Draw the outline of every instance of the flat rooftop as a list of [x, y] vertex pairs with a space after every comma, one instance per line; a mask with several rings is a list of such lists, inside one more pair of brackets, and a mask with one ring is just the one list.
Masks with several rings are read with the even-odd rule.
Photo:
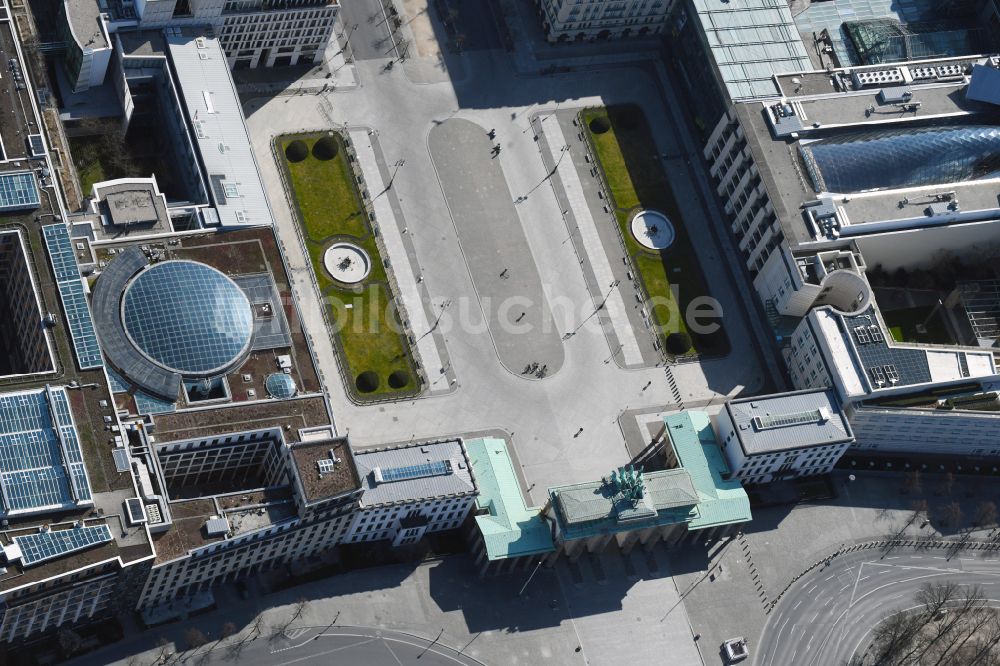
[[355, 451], [354, 456], [363, 490], [362, 505], [369, 506], [450, 496], [464, 495], [477, 492], [464, 444], [461, 439], [445, 440]]
[[[83, 325], [90, 317], [82, 281], [65, 225], [52, 223], [53, 215], [65, 214], [59, 206], [52, 207], [59, 199], [52, 182], [56, 175], [46, 152], [48, 147], [40, 132], [40, 119], [36, 117], [30, 60], [22, 57], [8, 20], [0, 23], [0, 72], [12, 72], [12, 60], [18, 60], [24, 86], [4, 85], [0, 93], [0, 167], [1, 203], [20, 200], [19, 208], [7, 206], [0, 217], [0, 229], [20, 229], [42, 312], [53, 313], [57, 324], [49, 330], [60, 375], [51, 373], [4, 380], [3, 393], [34, 397], [6, 412], [2, 420], [17, 418], [17, 426], [4, 433], [13, 440], [3, 447], [10, 460], [24, 461], [22, 476], [11, 467], [3, 470], [19, 477], [11, 489], [28, 480], [33, 492], [17, 495], [29, 505], [44, 501], [49, 495], [63, 497], [62, 490], [83, 492], [82, 484], [73, 489], [72, 479], [88, 483], [91, 501], [59, 506], [55, 513], [38, 505], [39, 512], [9, 513], [0, 535], [0, 546], [9, 547], [21, 536], [26, 549], [53, 550], [53, 557], [33, 557], [8, 564], [0, 579], [0, 593], [117, 557], [127, 564], [153, 555], [145, 529], [129, 526], [124, 519], [123, 502], [136, 496], [130, 473], [117, 471], [112, 451], [121, 435], [114, 399], [109, 391], [96, 342]], [[45, 529], [63, 532], [83, 520], [83, 527], [106, 525], [112, 540], [96, 540], [89, 536], [105, 530], [84, 531], [79, 538], [63, 533], [54, 538], [38, 537]], [[40, 402], [48, 385], [61, 397]], [[57, 415], [45, 417], [51, 405]], [[66, 544], [86, 546], [67, 550]]]
[[[100, 239], [120, 239], [128, 234], [139, 235], [149, 235], [170, 233], [172, 228], [165, 198], [159, 190], [153, 178], [135, 178], [106, 181], [95, 186], [96, 199], [91, 203], [96, 213], [104, 215], [104, 220], [99, 219], [94, 220], [95, 238]], [[110, 228], [105, 228], [105, 221]]]
[[[846, 74], [839, 70], [832, 73], [800, 73], [777, 77], [785, 101], [781, 104], [791, 113], [776, 123], [773, 119], [776, 100], [735, 104], [735, 111], [785, 237], [793, 246], [818, 239], [803, 217], [803, 206], [817, 201], [820, 197], [801, 149], [816, 140], [837, 141], [851, 137], [864, 149], [861, 132], [887, 132], [909, 134], [941, 125], [997, 125], [1000, 120], [996, 107], [966, 99], [968, 76], [963, 74], [922, 82], [907, 74], [909, 81], [836, 92], [831, 83], [832, 79], [846, 77], [844, 85], [853, 85]], [[860, 225], [877, 221], [928, 217], [926, 199], [932, 192], [962, 188], [962, 211], [997, 209], [1000, 186], [992, 181], [967, 181], [952, 183], [893, 185], [880, 192], [852, 192], [835, 195], [831, 204], [842, 209], [849, 225]], [[893, 88], [898, 96], [906, 92], [905, 102], [891, 101], [898, 98], [881, 96], [882, 88]], [[919, 152], [922, 139], [906, 144], [907, 149]], [[852, 233], [877, 232], [876, 228], [858, 226]], [[971, 71], [971, 62], [962, 60], [961, 72]], [[897, 205], [907, 196], [913, 204]], [[891, 160], [892, 153], [883, 153], [883, 159]], [[925, 66], [932, 69], [937, 65], [932, 62]], [[943, 145], [938, 154], [946, 154]], [[906, 66], [892, 66], [893, 71]]]
[[[298, 515], [292, 500], [292, 490], [285, 487], [264, 490], [242, 491], [222, 495], [170, 501], [169, 508], [173, 523], [167, 531], [152, 536], [156, 549], [156, 563], [160, 564], [186, 555], [189, 551], [272, 526], [293, 519]], [[220, 535], [210, 534], [206, 526], [208, 521], [218, 517], [224, 518], [228, 522], [229, 533]]]
[[630, 495], [625, 485], [609, 477], [600, 480], [550, 488], [549, 493], [566, 540], [573, 539], [688, 521], [695, 515], [699, 498], [690, 474], [682, 468], [642, 473], [643, 491]]
[[325, 402], [321, 396], [300, 399], [239, 404], [221, 405], [209, 410], [187, 410], [154, 415], [155, 437], [160, 442], [199, 438], [268, 427], [281, 427], [288, 442], [299, 442], [298, 430], [328, 425], [330, 421]]
[[854, 441], [850, 426], [832, 390], [808, 390], [731, 400], [726, 402], [726, 411], [734, 425], [738, 440], [745, 454], [750, 455]]
[[976, 351], [971, 348], [900, 343], [894, 342], [874, 305], [859, 314], [846, 316], [826, 306], [813, 309], [807, 316], [807, 321], [815, 336], [822, 339], [829, 352], [822, 357], [829, 363], [828, 370], [844, 393], [844, 398], [931, 384], [958, 384], [962, 382], [993, 377], [998, 373], [992, 350]]
[[63, 7], [67, 14], [72, 31], [80, 48], [85, 51], [102, 49], [110, 46], [105, 31], [102, 26], [101, 9], [97, 0], [63, 0]]
[[[40, 525], [0, 530], [0, 547], [7, 555], [5, 564], [6, 572], [0, 575], [0, 593], [120, 557], [124, 565], [153, 555], [143, 529], [128, 528], [119, 515], [99, 517], [95, 515], [78, 521], [46, 523], [44, 527]], [[21, 555], [15, 559], [10, 558], [11, 553]]]
[[220, 224], [227, 227], [271, 225], [273, 221], [269, 205], [260, 176], [239, 99], [225, 55], [217, 39], [196, 31], [168, 28], [165, 33], [172, 68], [187, 115], [195, 129], [193, 136], [208, 180], [210, 198], [218, 214]]
[[482, 535], [489, 559], [494, 560], [551, 552], [555, 549], [550, 527], [541, 517], [541, 507], [527, 507], [505, 440], [493, 438], [482, 438], [466, 442], [468, 454], [478, 487], [476, 524]]
[[305, 498], [310, 503], [339, 496], [358, 489], [361, 485], [350, 446], [345, 437], [313, 443], [301, 443], [291, 446], [292, 454]]
[[160, 56], [165, 57], [167, 48], [162, 31], [158, 30], [143, 30], [137, 31], [128, 30], [116, 32], [116, 35], [122, 46], [124, 56]]
[[[99, 240], [83, 244], [86, 262], [94, 265], [100, 273], [91, 297], [102, 343], [107, 335], [117, 340], [115, 354], [128, 354], [121, 360], [109, 357], [112, 363], [130, 363], [122, 375], [112, 374], [112, 385], [118, 406], [132, 414], [162, 415], [169, 429], [190, 423], [181, 414], [188, 408], [213, 404], [218, 408], [202, 414], [202, 421], [189, 421], [192, 426], [211, 424], [216, 418], [215, 413], [245, 403], [262, 403], [262, 414], [272, 415], [293, 430], [329, 424], [329, 417], [321, 404], [307, 401], [304, 410], [282, 414], [272, 405], [286, 400], [273, 400], [266, 380], [276, 374], [283, 374], [295, 397], [304, 399], [321, 394], [320, 382], [273, 231], [269, 226], [185, 235], [167, 235], [135, 240]], [[227, 394], [220, 393], [218, 402], [193, 402], [180, 385], [173, 389], [176, 400], [165, 400], [130, 383], [153, 380], [163, 375], [168, 381], [180, 376], [147, 362], [128, 341], [120, 322], [122, 290], [134, 274], [153, 260], [194, 261], [216, 269], [234, 281], [253, 306], [253, 338], [249, 354], [226, 371], [224, 378]], [[246, 429], [238, 423], [245, 416], [218, 416], [221, 423], [237, 424], [232, 430]], [[130, 380], [129, 368], [150, 373]], [[117, 288], [103, 288], [105, 279], [115, 283]], [[174, 439], [185, 439], [189, 435], [178, 434]], [[166, 417], [177, 411], [178, 417]]]

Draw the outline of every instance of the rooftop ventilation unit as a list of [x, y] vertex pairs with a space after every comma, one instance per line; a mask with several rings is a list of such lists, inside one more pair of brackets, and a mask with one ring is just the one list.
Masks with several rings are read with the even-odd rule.
[[899, 67], [888, 69], [857, 71], [853, 72], [852, 75], [855, 85], [862, 88], [877, 85], [881, 86], [890, 85], [896, 83], [905, 83], [906, 81]]
[[229, 532], [230, 527], [228, 521], [225, 517], [213, 516], [206, 522], [205, 527], [207, 536], [211, 537], [224, 536]]

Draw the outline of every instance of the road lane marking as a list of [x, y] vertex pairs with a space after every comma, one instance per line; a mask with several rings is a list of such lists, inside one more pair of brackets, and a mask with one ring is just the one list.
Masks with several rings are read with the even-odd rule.
[[862, 563], [858, 570], [858, 576], [854, 583], [854, 587], [852, 591], [851, 598], [849, 603], [849, 607], [853, 606], [854, 602], [854, 597], [856, 593], [857, 587], [860, 580], [860, 576], [863, 569], [864, 563]]

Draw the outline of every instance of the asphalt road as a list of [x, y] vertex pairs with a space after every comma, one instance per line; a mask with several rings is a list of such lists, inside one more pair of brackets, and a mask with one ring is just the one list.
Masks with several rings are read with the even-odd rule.
[[920, 606], [914, 597], [923, 585], [948, 581], [982, 588], [985, 597], [1000, 605], [1000, 559], [996, 554], [965, 551], [948, 559], [948, 551], [940, 548], [922, 550], [897, 548], [885, 554], [875, 548], [835, 557], [829, 566], [821, 566], [804, 576], [786, 593], [769, 618], [760, 640], [750, 646], [755, 664], [759, 666], [792, 666], [798, 664], [842, 666], [858, 651], [864, 652], [870, 631], [889, 613]]
[[[481, 662], [438, 643], [400, 632], [377, 628], [345, 626], [313, 629], [294, 629], [289, 638], [275, 641], [262, 638], [250, 642], [238, 655], [238, 663], [245, 666], [297, 666], [326, 665], [338, 663], [363, 664], [367, 666], [399, 666], [409, 664], [440, 666], [480, 666]], [[224, 647], [212, 651], [204, 664], [234, 664], [234, 655]], [[196, 653], [191, 652], [187, 659], [197, 661]]]

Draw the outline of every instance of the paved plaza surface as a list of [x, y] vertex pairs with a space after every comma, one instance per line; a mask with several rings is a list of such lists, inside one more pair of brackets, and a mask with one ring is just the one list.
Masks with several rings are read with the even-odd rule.
[[[235, 624], [238, 633], [212, 646], [210, 663], [301, 664], [357, 663], [362, 664], [598, 664], [618, 663], [624, 653], [636, 664], [658, 663], [666, 653], [675, 666], [699, 666], [701, 662], [670, 574], [666, 551], [659, 547], [648, 554], [638, 550], [625, 560], [617, 551], [582, 560], [572, 569], [564, 561], [553, 569], [523, 570], [478, 580], [472, 560], [462, 555], [417, 565], [395, 565], [355, 571], [243, 601], [225, 589], [216, 610], [179, 622], [141, 632], [130, 632], [123, 641], [71, 662], [72, 666], [96, 664], [126, 664], [130, 655], [138, 655], [141, 663], [153, 663], [161, 639], [195, 664], [190, 651], [185, 653], [184, 632], [195, 626], [216, 642], [226, 621]], [[309, 600], [301, 617], [291, 624], [283, 637], [272, 629], [284, 626], [300, 599]], [[248, 643], [234, 662], [229, 646], [243, 639]], [[416, 657], [433, 642], [432, 653]], [[259, 637], [253, 631], [261, 617]]]
[[[549, 109], [642, 101], [652, 119], [665, 112], [661, 102], [647, 95], [657, 84], [654, 73], [640, 68], [596, 70], [553, 77], [519, 78], [500, 52], [466, 53], [467, 64], [478, 73], [461, 84], [412, 85], [399, 71], [383, 72], [376, 60], [356, 62], [362, 85], [353, 91], [248, 100], [246, 113], [277, 222], [277, 231], [284, 245], [307, 330], [311, 335], [341, 433], [348, 430], [356, 447], [494, 428], [511, 433], [533, 502], [541, 503], [546, 487], [598, 478], [630, 459], [617, 417], [627, 410], [677, 405], [661, 366], [626, 370], [606, 361], [618, 351], [593, 312], [598, 305], [584, 277], [593, 270], [566, 238], [560, 207], [549, 181], [515, 209], [548, 303], [572, 303], [574, 336], [563, 342], [565, 360], [560, 370], [541, 382], [527, 382], [501, 365], [492, 337], [481, 327], [461, 326], [463, 315], [484, 311], [428, 148], [432, 129], [452, 118], [466, 119], [482, 128], [495, 128], [502, 153], [490, 163], [498, 162], [514, 199], [544, 182], [548, 173], [529, 123], [531, 115]], [[426, 331], [413, 324], [416, 339], [435, 328], [445, 338], [441, 357], [457, 380], [455, 392], [376, 407], [355, 405], [348, 399], [335, 368], [336, 360], [308, 277], [309, 263], [297, 246], [295, 225], [268, 145], [274, 135], [288, 132], [343, 125], [378, 129], [378, 141], [388, 162], [405, 161], [392, 181], [401, 216], [393, 222], [407, 231], [413, 254], [389, 257], [399, 284], [421, 280]], [[727, 358], [676, 366], [671, 370], [685, 404], [759, 390], [771, 384], [766, 368], [762, 368], [736, 291], [724, 271], [706, 221], [692, 210], [691, 232], [711, 290], [723, 303], [726, 327], [745, 335], [731, 335], [733, 351]], [[674, 136], [660, 123], [652, 123], [663, 153], [674, 149]], [[621, 262], [621, 256], [606, 256], [605, 262]]]
[[[245, 112], [306, 329], [312, 340], [339, 430], [360, 447], [493, 430], [504, 434], [512, 446], [529, 503], [543, 505], [548, 487], [600, 478], [631, 459], [659, 414], [684, 407], [716, 410], [727, 397], [782, 386], [772, 359], [760, 360], [766, 330], [748, 309], [749, 289], [726, 265], [736, 259], [692, 138], [687, 136], [667, 104], [676, 104], [662, 70], [647, 64], [619, 64], [545, 76], [526, 74], [522, 56], [475, 48], [459, 56], [444, 50], [442, 64], [415, 57], [390, 69], [373, 51], [353, 63], [356, 88], [245, 99]], [[343, 128], [351, 135], [365, 180], [375, 199], [376, 214], [415, 340], [434, 339], [433, 352], [418, 343], [416, 352], [433, 386], [421, 398], [371, 406], [354, 404], [343, 388], [306, 257], [297, 242], [295, 222], [269, 144], [275, 135], [332, 128]], [[580, 107], [639, 103], [648, 116], [659, 154], [695, 156], [666, 164], [676, 192], [688, 202], [684, 219], [711, 293], [720, 301], [733, 350], [729, 356], [664, 368], [651, 352], [651, 338], [637, 313], [633, 286], [623, 275], [622, 251], [615, 249], [612, 222], [599, 198], [571, 118]], [[556, 586], [539, 605], [574, 609], [566, 622], [546, 624], [542, 636], [557, 643], [537, 652], [556, 663], [653, 662], [670, 653], [682, 664], [700, 662], [686, 612], [663, 554], [655, 571], [638, 551], [625, 559], [610, 550], [596, 567], [589, 561], [538, 573], [529, 590], [549, 576]], [[521, 293], [533, 302], [521, 323], [537, 324], [548, 307], [556, 324], [556, 333], [503, 334], [482, 324], [487, 300]], [[352, 625], [410, 629], [431, 639], [440, 626], [396, 600], [377, 621], [349, 620]], [[516, 609], [496, 606], [497, 619], [467, 626], [467, 631], [491, 631], [518, 616]], [[510, 664], [502, 650], [516, 641], [490, 643], [485, 633], [472, 644]], [[526, 381], [523, 365], [534, 361], [550, 367], [544, 381]], [[492, 584], [471, 578], [460, 583], [488, 600]], [[363, 23], [352, 34], [370, 40], [376, 24]], [[434, 69], [447, 76], [415, 76]], [[525, 652], [516, 661], [536, 664]]]
[[564, 318], [557, 320], [546, 299], [542, 282], [501, 169], [487, 134], [489, 130], [469, 121], [455, 118], [445, 121], [432, 129], [429, 135], [429, 148], [479, 301], [501, 363], [510, 373], [527, 377], [537, 376], [524, 370], [531, 364], [545, 368], [537, 370], [539, 378], [559, 372], [565, 357], [561, 336], [571, 323]]

